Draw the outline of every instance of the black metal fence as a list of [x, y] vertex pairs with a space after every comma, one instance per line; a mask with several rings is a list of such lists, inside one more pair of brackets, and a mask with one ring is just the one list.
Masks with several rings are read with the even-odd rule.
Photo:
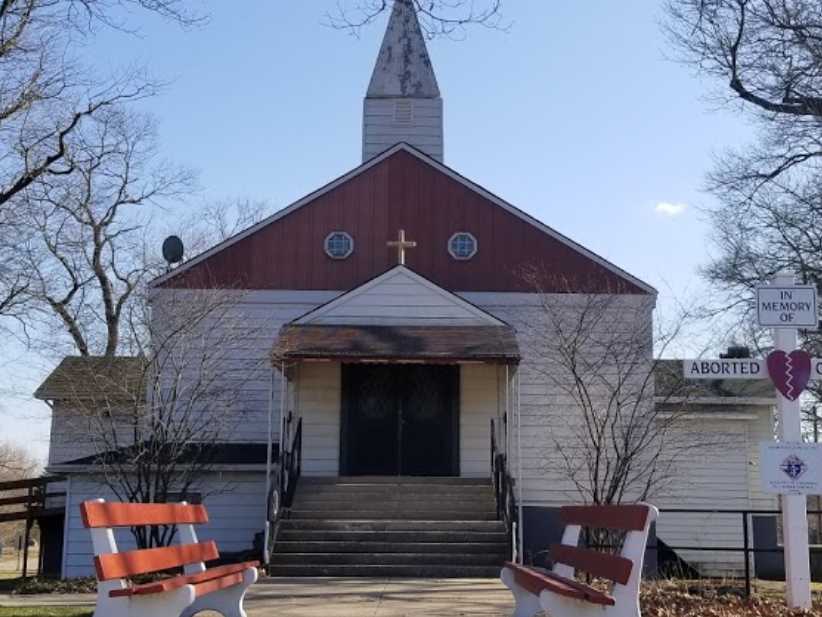
[[[658, 538], [647, 550], [656, 552], [657, 563], [660, 563], [661, 553], [665, 549], [678, 553], [682, 551], [694, 552], [735, 553], [743, 555], [744, 570], [745, 594], [747, 598], [751, 595], [753, 574], [751, 555], [760, 554], [784, 554], [784, 548], [759, 548], [752, 545], [752, 517], [757, 516], [773, 517], [775, 521], [782, 515], [780, 510], [761, 510], [757, 509], [739, 510], [717, 509], [689, 509], [672, 508], [659, 510], [662, 516], [666, 514], [701, 515], [721, 515], [738, 516], [740, 522], [741, 546], [732, 547], [726, 546], [690, 545], [669, 544], [664, 542], [664, 538]], [[822, 518], [822, 510], [808, 510], [809, 517], [818, 517], [817, 521]]]

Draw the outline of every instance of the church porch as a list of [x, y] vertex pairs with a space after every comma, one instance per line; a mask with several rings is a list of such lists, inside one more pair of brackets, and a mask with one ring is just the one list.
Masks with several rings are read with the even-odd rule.
[[515, 335], [508, 326], [373, 326], [292, 324], [283, 328], [278, 346], [281, 409], [287, 410], [282, 421], [302, 422], [301, 476], [401, 476], [490, 478], [491, 419], [502, 427], [506, 413], [506, 403], [511, 403], [515, 369], [519, 356]]
[[288, 410], [285, 422], [300, 432], [300, 478], [286, 518], [279, 521], [272, 543], [269, 571], [273, 575], [308, 576], [406, 576], [473, 577], [494, 576], [510, 552], [510, 539], [498, 515], [490, 477], [491, 429], [505, 426], [506, 403], [510, 403], [518, 352], [512, 330], [501, 326], [358, 326], [346, 325], [300, 326], [292, 324], [281, 330], [278, 357], [283, 409]]

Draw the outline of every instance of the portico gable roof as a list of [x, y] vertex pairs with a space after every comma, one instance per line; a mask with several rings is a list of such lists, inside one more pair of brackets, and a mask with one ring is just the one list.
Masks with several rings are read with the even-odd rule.
[[365, 361], [470, 362], [517, 363], [520, 357], [515, 332], [509, 325], [487, 312], [419, 275], [403, 265], [398, 265], [379, 276], [296, 319], [282, 328], [273, 355], [275, 359], [330, 360], [353, 362]]
[[402, 264], [393, 268], [300, 317], [293, 322], [300, 325], [315, 324], [378, 325], [426, 325], [435, 326], [472, 325], [505, 326], [505, 322], [449, 291], [442, 288]]

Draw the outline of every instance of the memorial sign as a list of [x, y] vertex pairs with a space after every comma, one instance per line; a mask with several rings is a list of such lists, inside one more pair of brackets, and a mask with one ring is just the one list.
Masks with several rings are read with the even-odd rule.
[[818, 444], [775, 442], [762, 442], [760, 449], [760, 474], [763, 491], [767, 493], [785, 495], [816, 495], [822, 493], [822, 446]]
[[822, 380], [822, 359], [811, 358], [806, 352], [797, 349], [799, 329], [816, 329], [819, 323], [816, 287], [808, 285], [797, 285], [792, 274], [779, 274], [770, 285], [759, 287], [756, 292], [757, 316], [760, 326], [772, 328], [774, 351], [765, 359], [705, 359], [684, 361], [683, 374], [686, 379], [757, 379], [770, 377], [777, 391], [780, 441], [763, 445], [760, 460], [765, 491], [783, 494], [782, 503], [786, 573], [786, 594], [788, 605], [793, 608], [811, 608], [810, 563], [806, 493], [811, 492], [819, 494], [822, 484], [822, 455], [818, 449], [803, 447], [799, 398], [811, 379]]
[[817, 289], [810, 285], [797, 285], [783, 286], [770, 285], [757, 288], [757, 317], [759, 325], [764, 327], [783, 328], [818, 328]]

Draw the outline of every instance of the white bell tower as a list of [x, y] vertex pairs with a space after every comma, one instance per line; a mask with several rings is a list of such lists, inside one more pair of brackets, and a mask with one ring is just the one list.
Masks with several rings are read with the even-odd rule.
[[363, 163], [400, 142], [406, 142], [442, 162], [444, 153], [443, 122], [443, 103], [422, 30], [412, 0], [394, 0], [394, 5], [364, 103], [363, 144]]

